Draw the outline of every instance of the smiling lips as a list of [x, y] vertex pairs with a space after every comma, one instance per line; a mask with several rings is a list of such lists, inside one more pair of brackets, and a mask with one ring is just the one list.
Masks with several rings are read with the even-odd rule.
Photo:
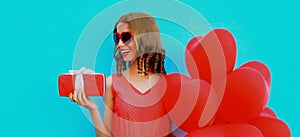
[[122, 49], [124, 50], [120, 50], [120, 51], [123, 56], [127, 56], [128, 54], [131, 50], [127, 49]]

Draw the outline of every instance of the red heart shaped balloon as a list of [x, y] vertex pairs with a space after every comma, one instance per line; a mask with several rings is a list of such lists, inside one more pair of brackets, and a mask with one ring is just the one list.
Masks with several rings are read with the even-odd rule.
[[263, 136], [259, 129], [258, 130], [255, 126], [248, 124], [225, 124], [221, 125], [216, 125], [195, 130], [195, 131], [189, 133], [186, 137], [263, 137]]
[[165, 77], [167, 84], [167, 88], [162, 100], [164, 105], [168, 112], [172, 109], [177, 102], [179, 97], [182, 92], [181, 92], [183, 84], [185, 81], [190, 80], [190, 78], [182, 74], [176, 73], [171, 74], [165, 75]]
[[[186, 47], [185, 56], [186, 67], [189, 73], [192, 78], [199, 78], [205, 80], [210, 83], [212, 79], [212, 72], [216, 73], [218, 71], [226, 70], [226, 75], [233, 71], [234, 66], [236, 61], [236, 44], [234, 38], [228, 30], [222, 29], [215, 29], [203, 37], [199, 36], [192, 38], [189, 42]], [[215, 66], [220, 64], [224, 66], [217, 67]], [[218, 57], [221, 56], [221, 58]]]
[[249, 122], [247, 122], [257, 127], [262, 133], [264, 137], [290, 137], [291, 135], [290, 130], [286, 124], [281, 120], [274, 118], [268, 117], [264, 117], [260, 116]]
[[226, 88], [222, 102], [219, 110], [219, 114], [220, 118], [226, 121], [231, 123], [238, 122], [245, 122], [256, 117], [262, 112], [266, 105], [268, 100], [269, 94], [267, 90], [266, 82], [261, 74], [256, 69], [245, 67], [239, 68], [233, 72], [228, 75], [227, 79]]
[[264, 109], [259, 115], [259, 116], [264, 117], [277, 118], [276, 113], [270, 108], [267, 107], [265, 108]]
[[[163, 99], [163, 102], [169, 116], [174, 123], [182, 129], [188, 132], [190, 132], [194, 130], [202, 127], [206, 125], [210, 122], [213, 117], [214, 111], [219, 108], [216, 102], [216, 98], [213, 90], [211, 90], [211, 85], [207, 82], [203, 80], [197, 79], [190, 79], [183, 75], [177, 74], [172, 74], [165, 77], [167, 81], [168, 87], [167, 85], [167, 90]], [[207, 115], [206, 116], [203, 112], [206, 107], [210, 108], [210, 111], [206, 111]], [[210, 99], [210, 102], [207, 100]]]
[[268, 86], [269, 91], [270, 90], [271, 80], [271, 74], [269, 69], [264, 63], [257, 61], [251, 61], [249, 62], [248, 62], [242, 65], [240, 68], [246, 67], [250, 67], [255, 69], [260, 72], [266, 81]]

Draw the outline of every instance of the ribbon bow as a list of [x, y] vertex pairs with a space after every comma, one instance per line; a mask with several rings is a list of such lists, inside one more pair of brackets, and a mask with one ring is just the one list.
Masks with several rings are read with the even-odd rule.
[[85, 68], [86, 67], [83, 67], [79, 70], [69, 70], [69, 73], [72, 75], [76, 75], [75, 82], [75, 92], [83, 92], [84, 90], [84, 85], [83, 74], [94, 74], [95, 72], [93, 70]]

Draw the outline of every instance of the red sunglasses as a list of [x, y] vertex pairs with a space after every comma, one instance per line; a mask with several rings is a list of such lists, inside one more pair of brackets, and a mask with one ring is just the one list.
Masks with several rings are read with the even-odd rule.
[[130, 41], [133, 37], [133, 36], [132, 32], [128, 31], [129, 32], [123, 32], [121, 33], [115, 32], [113, 36], [114, 37], [114, 41], [116, 45], [119, 44], [120, 39], [123, 43], [126, 43]]

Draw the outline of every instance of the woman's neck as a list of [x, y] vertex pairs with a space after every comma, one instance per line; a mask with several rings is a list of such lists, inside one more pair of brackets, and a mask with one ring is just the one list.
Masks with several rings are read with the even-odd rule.
[[138, 73], [137, 65], [137, 61], [133, 61], [130, 66], [127, 70], [129, 75], [137, 75]]
[[134, 62], [132, 62], [132, 63], [128, 69], [123, 72], [123, 76], [137, 89], [142, 93], [144, 93], [154, 86], [160, 79], [161, 77], [160, 75], [156, 75], [152, 73], [148, 73], [150, 74], [146, 77], [144, 74], [139, 74], [138, 71], [137, 66], [138, 66], [136, 61]]

